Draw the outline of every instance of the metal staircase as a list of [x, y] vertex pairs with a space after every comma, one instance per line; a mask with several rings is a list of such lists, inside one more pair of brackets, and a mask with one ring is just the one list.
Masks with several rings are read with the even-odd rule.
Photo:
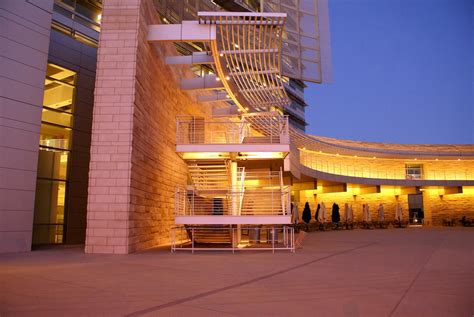
[[222, 164], [202, 165], [189, 165], [188, 167], [189, 175], [191, 179], [195, 189], [200, 192], [205, 191], [227, 190], [230, 185], [230, 178], [228, 168], [224, 161]]
[[187, 231], [188, 237], [193, 243], [202, 244], [228, 244], [232, 243], [232, 228], [228, 225], [217, 225], [211, 226], [208, 225], [204, 226], [185, 226]]

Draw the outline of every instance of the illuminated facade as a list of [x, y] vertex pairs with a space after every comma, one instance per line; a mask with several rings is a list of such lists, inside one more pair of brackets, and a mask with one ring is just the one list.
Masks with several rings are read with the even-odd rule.
[[[405, 210], [404, 219], [414, 224], [441, 225], [447, 219], [474, 218], [474, 145], [403, 145], [346, 141], [304, 134], [304, 81], [331, 82], [331, 69], [327, 5], [324, 1], [189, 1], [113, 0], [102, 2], [77, 0], [72, 7], [67, 1], [52, 1], [41, 10], [28, 3], [0, 7], [9, 17], [10, 29], [21, 33], [43, 53], [32, 62], [27, 59], [32, 53], [26, 44], [14, 45], [13, 32], [4, 38], [8, 63], [3, 81], [8, 89], [2, 99], [2, 154], [0, 252], [27, 251], [34, 244], [85, 244], [86, 253], [129, 253], [170, 243], [173, 250], [203, 248], [239, 250], [262, 249], [295, 251], [291, 203], [299, 206], [300, 214], [306, 201], [315, 210], [318, 203], [352, 205], [355, 221], [362, 221], [362, 204], [368, 204], [374, 220], [380, 203], [384, 204], [386, 221], [394, 221], [397, 205]], [[12, 12], [38, 12], [31, 20], [43, 26], [34, 32], [15, 18]], [[34, 76], [22, 76], [14, 69], [22, 64], [41, 71], [30, 71]]]

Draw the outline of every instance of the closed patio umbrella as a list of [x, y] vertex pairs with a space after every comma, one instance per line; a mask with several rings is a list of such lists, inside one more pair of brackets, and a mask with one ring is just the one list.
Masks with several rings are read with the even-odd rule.
[[308, 202], [306, 202], [305, 205], [302, 216], [303, 221], [308, 224], [311, 220], [311, 210]]
[[380, 204], [378, 210], [378, 220], [379, 222], [383, 222], [384, 220], [384, 208], [383, 204]]
[[350, 221], [350, 212], [348, 203], [345, 203], [344, 208], [344, 219], [346, 222]]
[[340, 221], [340, 215], [339, 208], [338, 204], [334, 203], [333, 204], [331, 217], [331, 221], [334, 223], [339, 223]]
[[352, 204], [351, 206], [350, 204], [349, 211], [349, 219], [351, 222], [354, 221], [354, 217]]
[[369, 222], [371, 221], [371, 216], [369, 208], [369, 206], [367, 203], [366, 208], [366, 221]]
[[396, 220], [400, 221], [400, 223], [403, 219], [403, 211], [401, 206], [400, 203], [397, 203], [395, 212], [395, 216]]
[[299, 215], [298, 204], [296, 203], [292, 203], [292, 223], [293, 223], [297, 224], [299, 221]]
[[319, 215], [318, 221], [322, 223], [325, 223], [327, 220], [327, 210], [324, 202], [322, 202], [321, 205], [321, 209]]

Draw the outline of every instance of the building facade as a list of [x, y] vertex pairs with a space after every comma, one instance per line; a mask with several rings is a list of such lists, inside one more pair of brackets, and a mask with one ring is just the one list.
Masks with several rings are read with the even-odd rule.
[[175, 248], [197, 244], [215, 247], [247, 249], [253, 246], [294, 250], [291, 202], [302, 210], [307, 201], [314, 212], [318, 203], [352, 206], [355, 220], [362, 219], [362, 204], [369, 204], [373, 220], [377, 218], [377, 208], [383, 203], [387, 221], [395, 220], [397, 208], [403, 207], [405, 220], [440, 226], [449, 219], [474, 218], [474, 145], [403, 145], [359, 142], [316, 137], [304, 133], [304, 81], [327, 82], [331, 80], [329, 43], [322, 41], [328, 32], [327, 7], [323, 1], [170, 1], [133, 0], [109, 1], [9, 1], [1, 2], [2, 58], [0, 133], [0, 252], [30, 251], [32, 245], [67, 244], [85, 244], [85, 252], [125, 254], [172, 243]]

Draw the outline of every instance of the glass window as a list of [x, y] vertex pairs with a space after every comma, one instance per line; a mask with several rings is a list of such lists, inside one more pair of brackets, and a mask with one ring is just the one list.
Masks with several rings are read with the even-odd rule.
[[43, 178], [59, 180], [66, 180], [67, 176], [67, 165], [69, 157], [69, 151], [58, 151], [44, 148], [40, 148], [39, 152], [38, 167], [38, 178]]
[[46, 73], [44, 94], [43, 105], [50, 109], [67, 112], [72, 112], [75, 87], [74, 89], [75, 81], [75, 72], [53, 64], [48, 64]]
[[302, 46], [307, 47], [319, 47], [319, 43], [317, 39], [309, 38], [311, 37], [300, 36], [300, 42]]
[[407, 164], [405, 165], [406, 175], [406, 179], [422, 179], [423, 171], [423, 169], [422, 164]]
[[54, 244], [63, 243], [64, 221], [66, 210], [66, 197], [68, 182], [68, 164], [70, 153], [72, 136], [76, 72], [53, 64], [48, 64], [45, 81], [42, 117], [42, 122], [40, 131], [39, 150], [33, 232], [33, 244]]
[[55, 244], [64, 242], [62, 237], [64, 221], [65, 202], [66, 192], [66, 182], [62, 181], [55, 181], [40, 179], [38, 179], [36, 187], [35, 209], [34, 216], [33, 239], [33, 244]]
[[63, 149], [67, 150], [70, 149], [71, 129], [44, 123], [42, 122], [40, 132], [40, 146], [44, 147], [48, 147], [56, 149]]
[[310, 62], [303, 60], [302, 63], [302, 67], [303, 67], [302, 71], [303, 79], [307, 79], [308, 80], [312, 79], [315, 80], [319, 80], [319, 74], [320, 76], [319, 68], [319, 64], [317, 63]]
[[314, 61], [316, 61], [316, 63], [319, 59], [319, 52], [317, 51], [304, 48], [302, 48], [301, 55], [302, 59]]
[[299, 5], [300, 11], [303, 11], [309, 13], [313, 13], [313, 15], [316, 11], [316, 1], [312, 0], [300, 0], [300, 4]]
[[299, 24], [301, 33], [303, 33], [307, 34], [311, 36], [315, 36], [316, 17], [312, 15], [305, 14], [301, 13], [300, 18]]
[[66, 127], [72, 127], [72, 115], [69, 113], [59, 111], [44, 107], [42, 111], [42, 121], [44, 122], [51, 123], [59, 125]]

